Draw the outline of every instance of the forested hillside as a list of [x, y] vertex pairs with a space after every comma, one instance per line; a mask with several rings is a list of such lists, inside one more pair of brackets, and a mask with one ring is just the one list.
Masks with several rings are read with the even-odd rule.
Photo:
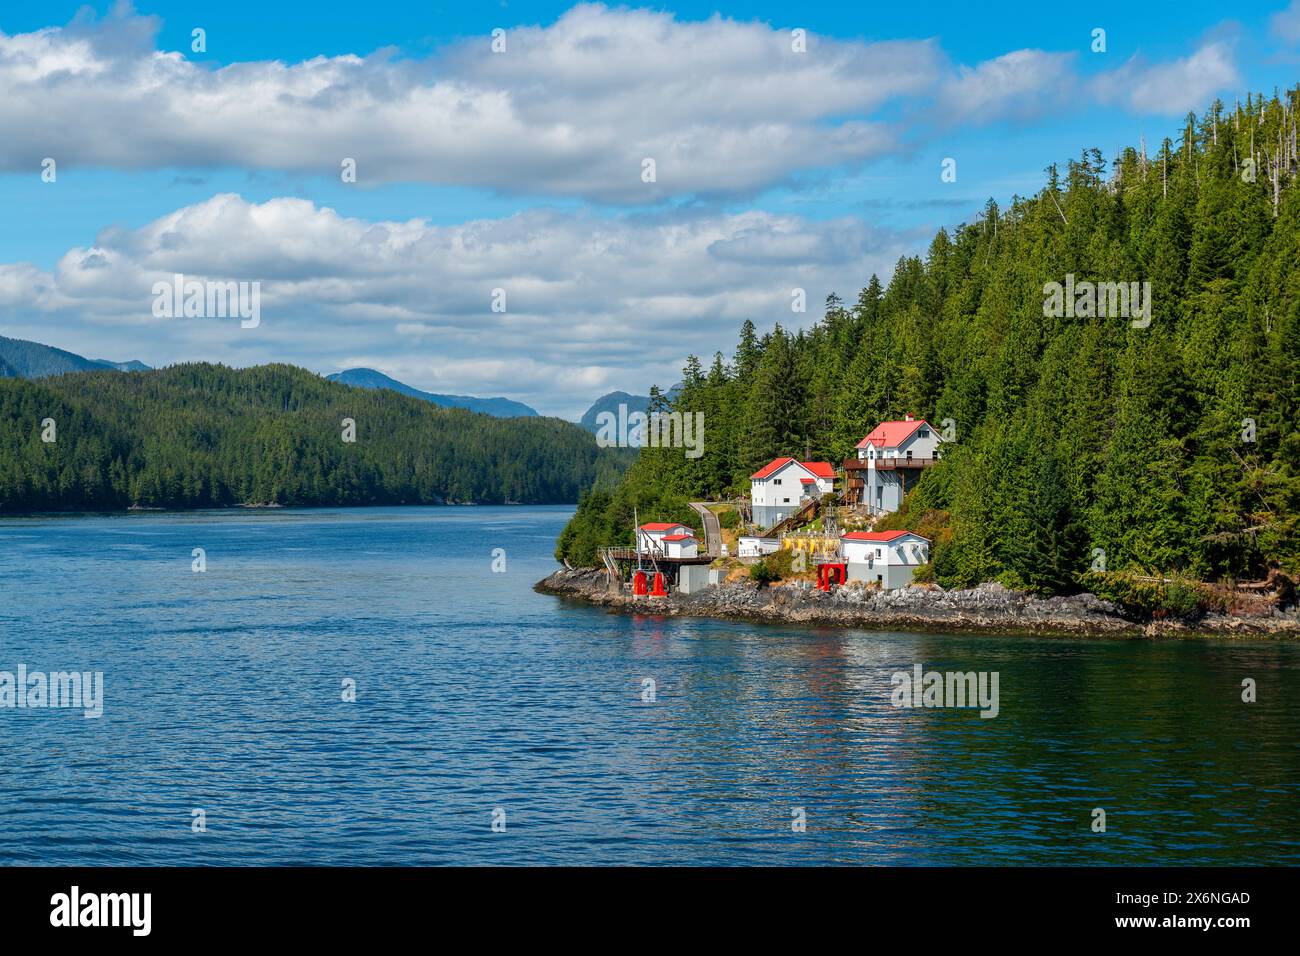
[[[627, 463], [630, 452], [598, 449], [592, 436], [575, 425], [552, 418], [499, 419], [458, 409], [447, 409], [388, 391], [351, 388], [291, 366], [276, 365], [237, 370], [210, 364], [188, 364], [150, 372], [100, 372], [65, 375], [34, 382], [0, 379], [0, 511], [112, 509], [130, 506], [206, 507], [248, 503], [343, 505], [457, 502], [563, 503], [576, 501], [581, 489], [612, 484]], [[355, 420], [355, 442], [344, 442], [342, 419]], [[46, 418], [54, 421], [53, 442], [43, 441]]]
[[[559, 542], [558, 554], [588, 564], [601, 543], [630, 541], [633, 504], [643, 519], [695, 520], [684, 504], [689, 498], [748, 491], [747, 475], [780, 453], [840, 462], [875, 423], [911, 412], [938, 424], [951, 418], [957, 439], [887, 525], [915, 528], [935, 538], [934, 571], [946, 586], [992, 580], [1047, 591], [1070, 590], [1101, 548], [1108, 568], [1182, 573], [1209, 579], [1258, 577], [1274, 562], [1293, 572], [1300, 568], [1300, 432], [1300, 198], [1296, 148], [1296, 91], [1231, 107], [1218, 103], [1151, 152], [1134, 146], [1109, 162], [1095, 148], [1047, 172], [1041, 192], [1001, 208], [991, 201], [976, 222], [936, 235], [924, 257], [900, 259], [886, 288], [874, 275], [853, 302], [829, 298], [823, 320], [808, 330], [757, 335], [747, 322], [730, 362], [718, 354], [708, 369], [692, 357], [675, 408], [705, 412], [705, 455], [693, 461], [674, 449], [645, 449], [617, 491], [588, 494]], [[1045, 317], [1045, 284], [1075, 281], [1152, 283], [1150, 325], [1136, 328], [1127, 317]]]
[[108, 370], [128, 371], [148, 369], [138, 361], [121, 362], [89, 359], [71, 352], [34, 342], [0, 336], [0, 377], [43, 378], [70, 372]]

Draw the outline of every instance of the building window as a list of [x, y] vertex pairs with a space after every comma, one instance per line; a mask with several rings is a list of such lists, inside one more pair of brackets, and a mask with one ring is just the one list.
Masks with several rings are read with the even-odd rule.
[[918, 433], [919, 438], [924, 439], [929, 438], [929, 430], [925, 428], [921, 428]]
[[787, 498], [783, 498], [783, 503], [788, 504], [790, 503], [790, 498], [786, 497]]
[[782, 480], [779, 478], [777, 478], [773, 480], [773, 485], [778, 485], [782, 484]]

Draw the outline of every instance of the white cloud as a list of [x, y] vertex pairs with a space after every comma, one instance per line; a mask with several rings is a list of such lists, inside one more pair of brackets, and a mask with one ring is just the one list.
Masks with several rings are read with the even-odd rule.
[[1285, 9], [1273, 14], [1270, 18], [1269, 23], [1270, 31], [1275, 38], [1284, 43], [1290, 45], [1300, 44], [1300, 0], [1292, 0], [1291, 4]]
[[[83, 26], [0, 37], [0, 169], [25, 169], [49, 155], [65, 168], [90, 165], [124, 167], [233, 165], [337, 176], [343, 158], [354, 158], [361, 185], [407, 180], [633, 203], [692, 193], [743, 193], [770, 185], [802, 169], [863, 162], [895, 148], [895, 132], [867, 116], [893, 98], [923, 94], [938, 78], [944, 58], [931, 41], [864, 43], [812, 37], [807, 53], [792, 52], [789, 31], [726, 19], [684, 22], [667, 13], [580, 5], [549, 26], [511, 28], [504, 53], [492, 53], [487, 36], [457, 43], [429, 61], [395, 60], [382, 55], [318, 57], [300, 63], [250, 62], [212, 70], [177, 53], [140, 49], [139, 36], [153, 25], [120, 15], [97, 31]], [[642, 159], [657, 162], [657, 183], [642, 183]]]
[[1172, 116], [1206, 109], [1216, 94], [1226, 89], [1240, 89], [1244, 83], [1235, 64], [1233, 45], [1230, 40], [1214, 40], [1204, 44], [1188, 57], [1161, 64], [1149, 64], [1135, 57], [1116, 70], [1093, 80], [1093, 92], [1103, 102], [1121, 104], [1136, 112]]
[[[953, 66], [934, 39], [868, 42], [811, 35], [805, 53], [792, 51], [790, 31], [734, 19], [680, 20], [671, 13], [583, 4], [548, 25], [510, 28], [504, 53], [492, 53], [488, 35], [459, 41], [426, 60], [397, 59], [389, 54], [322, 56], [299, 62], [241, 62], [217, 69], [153, 47], [157, 21], [120, 11], [101, 23], [80, 18], [68, 27], [0, 37], [0, 169], [32, 171], [46, 155], [57, 160], [62, 171], [93, 165], [125, 169], [227, 166], [336, 177], [345, 158], [356, 160], [359, 187], [411, 181], [633, 205], [692, 195], [749, 195], [807, 171], [850, 168], [907, 150], [910, 140], [934, 131], [936, 120], [978, 125], [1005, 118], [1028, 120], [1085, 94], [1071, 54], [1019, 49], [973, 66]], [[1141, 67], [1134, 62], [1098, 82], [1099, 91], [1140, 111], [1166, 112], [1197, 104], [1238, 78], [1227, 45], [1213, 44], [1178, 62]], [[642, 161], [656, 160], [656, 183], [642, 182]]]
[[1074, 91], [1073, 54], [1022, 49], [988, 60], [974, 67], [960, 67], [957, 73], [943, 85], [940, 96], [941, 109], [952, 119], [975, 124], [1006, 118], [1021, 120], [1034, 119], [1065, 102]]
[[[240, 365], [285, 360], [324, 372], [366, 364], [429, 391], [506, 395], [575, 418], [599, 393], [618, 388], [634, 392], [675, 382], [686, 354], [730, 350], [743, 319], [797, 326], [812, 321], [828, 291], [852, 300], [874, 271], [886, 277], [917, 237], [873, 229], [859, 220], [813, 221], [765, 212], [601, 216], [538, 209], [503, 218], [440, 227], [423, 220], [374, 222], [345, 217], [303, 199], [284, 198], [256, 204], [225, 193], [132, 230], [106, 229], [91, 247], [69, 249], [49, 273], [27, 264], [0, 265], [0, 302], [7, 314], [5, 333], [107, 357], [138, 357], [152, 364], [206, 359]], [[179, 272], [190, 278], [261, 282], [261, 326], [242, 330], [237, 320], [216, 318], [162, 319], [152, 316], [152, 286]], [[791, 289], [806, 289], [809, 313], [791, 314]], [[506, 290], [506, 313], [490, 310], [494, 288]]]

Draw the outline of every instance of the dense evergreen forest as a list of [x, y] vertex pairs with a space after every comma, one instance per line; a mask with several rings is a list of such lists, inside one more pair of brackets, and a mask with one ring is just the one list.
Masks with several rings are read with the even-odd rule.
[[[633, 453], [598, 449], [591, 434], [570, 423], [551, 418], [504, 419], [438, 406], [390, 391], [353, 388], [291, 366], [273, 365], [237, 370], [210, 364], [185, 364], [158, 371], [77, 373], [41, 380], [0, 379], [0, 511], [120, 509], [128, 506], [197, 507], [274, 503], [299, 506], [440, 503], [563, 503], [576, 501], [582, 488], [612, 486]], [[344, 441], [344, 418], [355, 421], [355, 442]]]
[[[1044, 592], [1076, 589], [1102, 548], [1108, 569], [1180, 574], [1212, 580], [1256, 578], [1275, 566], [1300, 571], [1300, 432], [1300, 199], [1296, 138], [1299, 89], [1187, 117], [1176, 141], [1127, 148], [1108, 164], [1096, 148], [1047, 173], [1044, 189], [1003, 209], [990, 200], [978, 221], [936, 234], [925, 256], [900, 259], [886, 288], [874, 275], [851, 304], [832, 294], [817, 325], [794, 333], [778, 327], [761, 336], [746, 322], [732, 359], [689, 360], [674, 408], [705, 412], [705, 455], [692, 461], [675, 449], [644, 449], [618, 489], [589, 492], [559, 541], [557, 553], [575, 563], [591, 563], [600, 544], [630, 542], [634, 504], [643, 520], [697, 522], [686, 500], [748, 492], [748, 474], [776, 455], [804, 455], [839, 463], [877, 422], [915, 413], [937, 425], [951, 418], [957, 439], [883, 527], [908, 527], [934, 538], [932, 570], [940, 584], [963, 586], [990, 580]], [[1045, 316], [1045, 285], [1075, 282], [1151, 282], [1152, 312], [1146, 328], [1118, 316]]]

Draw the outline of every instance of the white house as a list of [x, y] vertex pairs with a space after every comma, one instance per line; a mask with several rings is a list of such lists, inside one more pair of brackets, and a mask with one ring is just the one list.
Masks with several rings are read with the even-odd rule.
[[911, 583], [913, 572], [916, 567], [929, 561], [930, 540], [909, 531], [896, 530], [879, 532], [849, 532], [841, 535], [841, 553], [847, 566], [848, 581], [864, 581], [877, 584], [887, 590], [904, 587]]
[[835, 471], [827, 462], [801, 462], [789, 456], [775, 459], [751, 476], [751, 505], [753, 522], [761, 528], [770, 528], [797, 510], [808, 498], [818, 498], [833, 491]]
[[644, 553], [668, 556], [668, 551], [665, 542], [671, 536], [679, 548], [683, 537], [695, 537], [691, 527], [678, 523], [655, 522], [643, 524], [637, 529], [636, 547]]
[[694, 558], [698, 556], [698, 541], [692, 533], [667, 534], [661, 539], [664, 555], [669, 558]]
[[858, 465], [853, 474], [862, 476], [860, 501], [873, 515], [897, 511], [906, 493], [914, 487], [924, 469], [934, 464], [941, 456], [940, 446], [943, 437], [926, 421], [908, 415], [901, 421], [882, 422], [857, 444]]
[[776, 552], [780, 547], [780, 542], [778, 538], [767, 538], [756, 535], [752, 536], [739, 536], [738, 541], [738, 557], [762, 557]]

